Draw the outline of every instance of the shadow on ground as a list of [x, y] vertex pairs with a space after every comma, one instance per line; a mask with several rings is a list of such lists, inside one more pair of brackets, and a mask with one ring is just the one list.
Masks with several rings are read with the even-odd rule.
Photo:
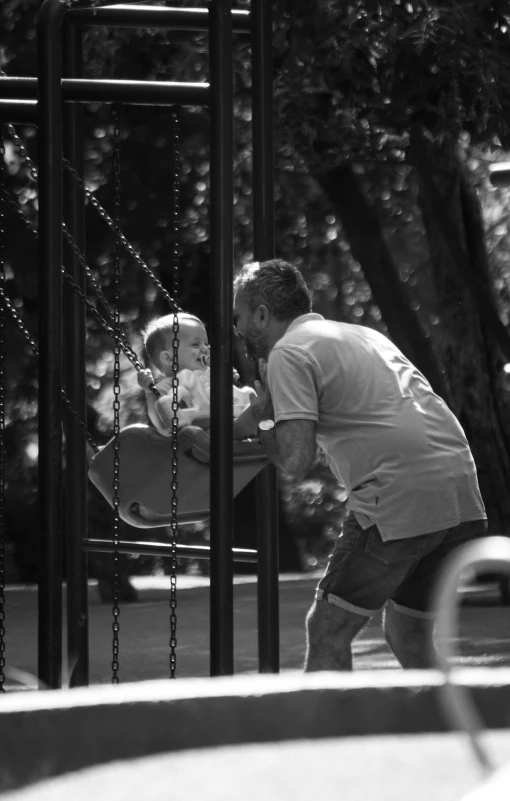
[[[169, 677], [169, 646], [170, 616], [168, 577], [140, 577], [134, 579], [139, 593], [140, 603], [122, 605], [120, 617], [120, 679], [125, 682]], [[460, 614], [460, 634], [456, 648], [458, 664], [473, 666], [510, 666], [510, 609], [501, 605], [494, 587], [465, 593]], [[178, 579], [178, 634], [177, 677], [209, 676], [209, 595], [208, 580], [183, 576]], [[35, 587], [9, 587], [6, 591], [6, 665], [33, 675], [37, 674], [37, 592]], [[304, 619], [313, 596], [317, 577], [283, 576], [280, 585], [280, 646], [282, 671], [301, 669], [304, 655]], [[234, 640], [236, 673], [258, 672], [256, 582], [250, 577], [239, 577], [234, 588]], [[96, 586], [90, 585], [89, 593], [90, 684], [111, 682], [112, 640], [112, 612], [110, 606], [100, 604]], [[369, 624], [354, 644], [354, 666], [356, 670], [400, 668], [385, 644], [379, 614]], [[17, 684], [8, 678], [7, 689], [15, 689]]]

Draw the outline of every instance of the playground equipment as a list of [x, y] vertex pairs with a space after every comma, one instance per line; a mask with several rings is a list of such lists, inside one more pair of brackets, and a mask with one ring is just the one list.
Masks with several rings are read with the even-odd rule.
[[468, 795], [465, 801], [488, 801], [507, 791], [510, 778], [510, 764], [498, 771], [481, 737], [484, 727], [483, 720], [465, 687], [456, 682], [453, 666], [454, 650], [453, 645], [457, 636], [457, 592], [460, 586], [471, 581], [474, 575], [486, 572], [510, 576], [510, 541], [504, 537], [492, 537], [479, 541], [470, 542], [453, 552], [445, 562], [438, 578], [433, 606], [436, 623], [437, 651], [437, 661], [444, 678], [439, 692], [446, 718], [451, 727], [466, 732], [474, 754], [488, 782]]
[[489, 176], [491, 184], [496, 187], [508, 187], [510, 184], [510, 162], [493, 163], [489, 167]]
[[[172, 453], [168, 439], [147, 425], [132, 425], [123, 429], [119, 435], [122, 458], [119, 468], [119, 514], [124, 521], [141, 528], [168, 526], [172, 521], [172, 500], [168, 492], [172, 474]], [[194, 426], [186, 426], [178, 433], [178, 518], [180, 523], [199, 522], [208, 519], [210, 506], [209, 490], [210, 478], [210, 440], [205, 431]], [[249, 440], [234, 443], [234, 497], [267, 465], [267, 459], [258, 442]], [[89, 477], [113, 508], [114, 503], [113, 482], [113, 464], [114, 438], [93, 459], [89, 469]]]
[[[85, 550], [112, 550], [115, 578], [119, 554], [128, 548], [119, 540], [120, 488], [118, 368], [121, 349], [129, 356], [129, 345], [121, 332], [117, 302], [111, 310], [109, 328], [115, 344], [114, 454], [112, 504], [116, 513], [112, 543], [89, 540], [86, 529], [87, 466], [85, 412], [85, 350], [84, 291], [87, 271], [84, 253], [84, 193], [80, 103], [91, 101], [169, 106], [172, 111], [174, 138], [178, 123], [176, 105], [210, 105], [211, 122], [210, 244], [212, 285], [211, 300], [211, 463], [210, 467], [211, 591], [211, 675], [227, 674], [233, 671], [233, 594], [232, 503], [234, 480], [231, 408], [228, 401], [232, 388], [232, 361], [229, 343], [232, 329], [233, 197], [232, 152], [233, 124], [232, 32], [251, 33], [253, 74], [254, 258], [269, 258], [274, 254], [271, 108], [272, 91], [270, 2], [255, 0], [251, 11], [232, 11], [230, 0], [213, 0], [208, 9], [180, 9], [158, 6], [76, 6], [56, 0], [44, 0], [38, 16], [38, 78], [0, 77], [0, 120], [38, 125], [39, 175], [40, 322], [38, 347], [31, 341], [39, 355], [39, 454], [41, 543], [39, 595], [39, 677], [48, 687], [59, 687], [62, 673], [62, 622], [61, 569], [64, 533], [67, 553], [68, 652], [73, 685], [88, 683], [87, 651], [88, 647]], [[208, 84], [87, 79], [82, 77], [82, 28], [87, 26], [140, 27], [209, 32], [210, 80]], [[278, 671], [278, 590], [275, 471], [265, 470], [258, 481], [260, 515], [258, 550], [260, 671]], [[170, 676], [175, 676], [176, 617], [175, 566], [179, 546], [176, 541], [179, 518], [177, 476], [179, 455], [185, 465], [190, 456], [179, 452], [175, 428], [171, 451], [170, 511], [171, 545], [162, 543], [159, 552], [171, 557], [170, 620]], [[116, 244], [115, 295], [118, 300], [120, 247], [129, 247], [119, 224], [119, 110], [114, 104], [115, 128], [114, 166], [115, 204], [113, 219], [98, 209], [114, 232]], [[119, 611], [114, 580], [113, 631], [113, 682], [118, 681]], [[66, 314], [62, 306], [63, 234], [71, 246], [73, 256], [65, 266], [65, 282], [75, 291], [66, 295]], [[66, 506], [62, 514], [62, 425], [66, 427]], [[178, 309], [178, 244], [174, 235], [174, 311]], [[62, 413], [63, 341], [67, 344], [65, 362], [65, 419]], [[172, 218], [174, 234], [178, 223], [178, 203], [174, 203]], [[203, 478], [201, 500], [207, 495]], [[239, 559], [256, 556], [243, 552]], [[99, 206], [89, 192], [88, 200]]]

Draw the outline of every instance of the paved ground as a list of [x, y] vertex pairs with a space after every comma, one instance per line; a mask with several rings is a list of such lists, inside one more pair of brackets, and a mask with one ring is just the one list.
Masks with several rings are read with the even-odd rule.
[[[140, 603], [122, 605], [120, 620], [120, 681], [166, 678], [169, 671], [169, 630], [168, 577], [140, 577], [133, 579], [140, 593]], [[460, 618], [460, 639], [457, 645], [458, 663], [469, 665], [510, 666], [510, 608], [500, 606], [496, 586], [477, 587], [465, 593]], [[178, 677], [209, 676], [209, 592], [207, 579], [180, 576], [178, 583]], [[18, 670], [17, 679], [23, 679], [23, 673], [29, 686], [35, 686], [33, 677], [37, 670], [37, 593], [35, 587], [8, 587], [6, 593], [6, 662], [9, 669], [7, 689], [20, 688], [12, 669]], [[280, 588], [281, 671], [301, 669], [304, 651], [304, 618], [312, 598], [316, 577], [282, 576]], [[256, 585], [251, 577], [238, 577], [235, 588], [235, 673], [249, 673], [258, 671]], [[112, 616], [110, 607], [99, 602], [95, 585], [89, 587], [90, 649], [90, 683], [105, 683], [111, 681], [111, 636]], [[376, 617], [354, 644], [355, 669], [400, 668], [383, 640], [380, 617]]]

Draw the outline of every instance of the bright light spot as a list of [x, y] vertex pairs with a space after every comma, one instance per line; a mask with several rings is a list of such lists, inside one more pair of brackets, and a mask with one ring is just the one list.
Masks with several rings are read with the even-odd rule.
[[26, 446], [25, 453], [29, 460], [33, 462], [37, 461], [39, 451], [38, 444], [34, 442]]
[[504, 365], [503, 370], [506, 374], [510, 374], [510, 363], [508, 363]]

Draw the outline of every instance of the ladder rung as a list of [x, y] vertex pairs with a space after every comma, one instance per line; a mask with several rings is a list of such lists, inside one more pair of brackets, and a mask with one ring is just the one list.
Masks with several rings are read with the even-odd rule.
[[[137, 105], [170, 105], [175, 104], [200, 106], [209, 104], [209, 84], [205, 83], [150, 81], [87, 79], [65, 79], [62, 80], [63, 100], [78, 102], [116, 102]], [[0, 77], [0, 99], [32, 100], [37, 100], [37, 78], [29, 77]]]
[[[172, 556], [172, 547], [170, 543], [136, 541], [119, 541], [118, 546], [119, 553], [128, 553], [153, 556], [159, 555], [168, 557]], [[176, 548], [178, 557], [183, 558], [210, 559], [210, 546], [205, 546], [177, 544]], [[82, 541], [82, 546], [86, 551], [101, 552], [114, 552], [114, 546], [112, 540], [92, 539], [88, 538]], [[235, 562], [257, 563], [257, 551], [246, 549], [232, 548], [232, 555]]]
[[[172, 30], [193, 31], [208, 31], [208, 8], [175, 8], [155, 6], [115, 4], [96, 8], [77, 8], [71, 9], [67, 12], [65, 20], [75, 25], [132, 28], [156, 28]], [[242, 10], [232, 10], [232, 27], [234, 32], [245, 33], [250, 33], [250, 12]]]

